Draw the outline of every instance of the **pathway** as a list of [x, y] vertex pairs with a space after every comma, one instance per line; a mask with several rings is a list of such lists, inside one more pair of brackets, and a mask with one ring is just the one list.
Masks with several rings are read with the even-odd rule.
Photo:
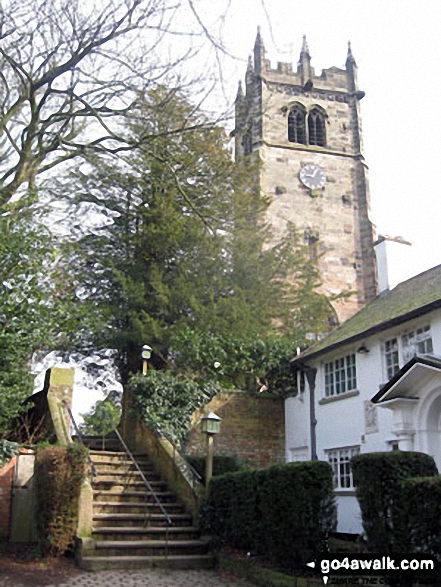
[[64, 579], [58, 577], [56, 582], [51, 582], [50, 575], [44, 578], [40, 576], [38, 581], [29, 577], [24, 578], [15, 576], [13, 572], [0, 575], [0, 587], [28, 587], [32, 585], [36, 587], [134, 587], [253, 587], [250, 583], [235, 578], [225, 574], [207, 570], [172, 571], [160, 570], [148, 570], [144, 571], [103, 571], [91, 573], [82, 570]]

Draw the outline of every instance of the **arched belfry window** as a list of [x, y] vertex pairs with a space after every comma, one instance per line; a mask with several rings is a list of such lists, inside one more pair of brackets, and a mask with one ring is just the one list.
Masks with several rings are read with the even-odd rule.
[[288, 141], [291, 142], [303, 144], [307, 145], [306, 136], [306, 112], [303, 106], [296, 104], [290, 110], [288, 117]]
[[325, 115], [323, 111], [317, 107], [315, 107], [308, 113], [308, 141], [309, 145], [326, 146], [326, 138]]

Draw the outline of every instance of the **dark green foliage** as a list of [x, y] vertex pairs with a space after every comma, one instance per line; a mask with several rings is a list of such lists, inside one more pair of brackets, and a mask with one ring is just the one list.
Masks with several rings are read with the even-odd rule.
[[87, 435], [105, 436], [115, 428], [116, 428], [120, 420], [121, 414], [121, 406], [116, 404], [112, 399], [107, 399], [96, 402], [96, 403], [88, 414], [82, 414], [84, 422], [81, 426], [81, 432]]
[[181, 372], [202, 378], [217, 380], [223, 387], [257, 391], [260, 387], [258, 380], [265, 384], [271, 393], [289, 395], [293, 390], [293, 379], [290, 367], [290, 363], [296, 352], [297, 342], [291, 338], [274, 336], [248, 337], [242, 333], [234, 331], [230, 333], [222, 334], [184, 327], [176, 330], [171, 341], [174, 356], [173, 367]]
[[[239, 459], [236, 455], [214, 455], [213, 462], [213, 470], [212, 472], [213, 476], [218, 476], [234, 472], [245, 469], [246, 467]], [[189, 463], [201, 476], [205, 480], [206, 456], [198, 456], [186, 455], [185, 458]]]
[[334, 531], [336, 523], [336, 510], [334, 501], [332, 481], [332, 470], [328, 463], [318, 461], [278, 465], [266, 470], [232, 473], [211, 480], [209, 500], [212, 514], [212, 531], [224, 541], [237, 547], [243, 548], [267, 555], [274, 561], [284, 566], [292, 568], [303, 565], [323, 551], [323, 543], [329, 532]]
[[18, 452], [18, 444], [14, 442], [10, 442], [7, 440], [0, 440], [0, 468], [9, 462]]
[[441, 552], [441, 477], [430, 477], [426, 478], [410, 478], [401, 482], [400, 489], [399, 511], [405, 523], [409, 542], [409, 552], [422, 552], [439, 557]]
[[73, 444], [68, 447], [54, 446], [40, 448], [37, 453], [37, 489], [38, 495], [39, 529], [48, 553], [55, 555], [60, 555], [64, 553], [72, 546], [77, 525], [79, 497], [82, 483], [84, 478], [87, 454], [87, 450], [82, 444]]
[[158, 431], [180, 446], [184, 443], [191, 426], [191, 416], [193, 412], [206, 403], [221, 391], [220, 386], [214, 382], [200, 382], [189, 379], [181, 375], [176, 375], [168, 371], [156, 371], [150, 370], [146, 376], [138, 375], [131, 378], [128, 387], [133, 396], [136, 409], [140, 417], [144, 419], [146, 423], [152, 422]]
[[400, 512], [401, 483], [405, 478], [437, 475], [437, 469], [433, 458], [423, 453], [394, 451], [385, 453], [374, 453], [358, 455], [352, 458], [351, 463], [357, 495], [361, 510], [364, 529], [366, 533], [370, 549], [375, 552], [387, 553], [396, 552], [405, 552], [408, 548], [408, 538], [403, 518]]
[[[110, 220], [104, 227], [84, 236], [72, 245], [70, 268], [78, 285], [95, 305], [105, 326], [95, 331], [95, 346], [117, 348], [123, 383], [141, 367], [140, 349], [146, 343], [154, 349], [152, 363], [157, 369], [169, 366], [177, 355], [185, 355], [183, 339], [192, 339], [194, 349], [212, 337], [219, 337], [208, 347], [220, 355], [207, 363], [194, 357], [183, 369], [212, 370], [214, 360], [225, 364], [224, 376], [235, 384], [249, 368], [247, 355], [254, 352], [250, 341], [264, 341], [283, 334], [291, 336], [291, 347], [304, 345], [306, 333], [327, 331], [328, 326], [329, 302], [315, 291], [319, 285], [318, 270], [310, 257], [310, 253], [293, 228], [278, 246], [268, 247], [271, 237], [263, 219], [270, 202], [249, 183], [256, 170], [234, 165], [226, 133], [213, 125], [196, 109], [182, 92], [159, 87], [143, 96], [139, 108], [132, 110], [128, 131], [136, 144], [140, 137], [149, 137], [148, 149], [135, 149], [128, 160], [118, 162], [108, 158], [90, 158], [81, 171], [72, 175], [70, 185], [54, 186], [54, 191], [100, 210]], [[276, 356], [285, 353], [271, 341], [262, 351], [275, 357], [268, 370], [273, 378], [281, 379]], [[232, 353], [222, 350], [223, 341]], [[199, 359], [208, 358], [204, 351]], [[284, 364], [282, 378], [286, 379]]]

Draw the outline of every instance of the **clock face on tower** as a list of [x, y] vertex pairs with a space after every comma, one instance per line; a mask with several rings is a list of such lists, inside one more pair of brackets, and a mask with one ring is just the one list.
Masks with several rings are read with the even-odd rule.
[[299, 174], [299, 177], [302, 183], [307, 187], [311, 189], [316, 189], [323, 188], [325, 184], [326, 180], [325, 174], [323, 170], [319, 167], [315, 165], [309, 164], [302, 167]]

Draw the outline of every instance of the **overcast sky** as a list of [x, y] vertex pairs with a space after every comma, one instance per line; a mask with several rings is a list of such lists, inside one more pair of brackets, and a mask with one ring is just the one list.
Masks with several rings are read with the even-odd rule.
[[268, 57], [274, 66], [279, 61], [298, 62], [303, 34], [307, 36], [313, 66], [318, 74], [322, 69], [333, 66], [344, 67], [349, 39], [358, 66], [359, 86], [367, 93], [361, 104], [365, 158], [369, 169], [372, 215], [378, 233], [404, 237], [413, 243], [412, 247], [402, 247], [407, 260], [401, 275], [406, 278], [441, 263], [441, 108], [441, 2], [437, 0], [310, 0], [234, 0], [231, 5], [222, 28], [222, 36], [225, 46], [238, 60], [228, 59], [224, 68], [227, 91], [234, 98], [238, 80], [244, 78], [247, 56], [252, 50], [258, 25], [260, 25]]

